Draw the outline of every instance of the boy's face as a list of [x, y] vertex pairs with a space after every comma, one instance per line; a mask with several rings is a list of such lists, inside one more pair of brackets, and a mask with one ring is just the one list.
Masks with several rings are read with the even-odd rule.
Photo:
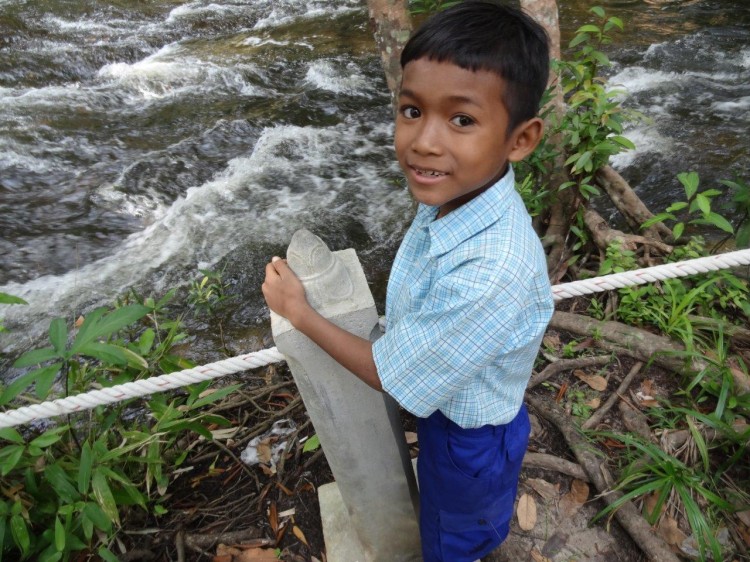
[[404, 67], [395, 132], [395, 149], [399, 163], [406, 175], [410, 190], [416, 200], [427, 205], [440, 207], [438, 219], [480, 194], [504, 175], [508, 162], [520, 160], [533, 150], [541, 133], [541, 120], [535, 119], [524, 122], [508, 135], [509, 116], [502, 99], [504, 84], [500, 76], [488, 71], [470, 71], [448, 62], [437, 62], [422, 58], [410, 62]]

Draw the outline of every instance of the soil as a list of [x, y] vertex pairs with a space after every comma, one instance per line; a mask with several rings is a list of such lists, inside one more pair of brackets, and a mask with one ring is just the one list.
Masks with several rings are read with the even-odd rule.
[[[195, 437], [183, 447], [191, 452], [183, 463], [176, 468], [163, 504], [167, 512], [157, 518], [141, 516], [142, 511], [134, 510], [125, 522], [120, 544], [123, 562], [138, 560], [237, 562], [278, 559], [295, 562], [327, 562], [317, 496], [318, 487], [334, 479], [321, 449], [306, 451], [304, 445], [315, 434], [286, 364], [273, 365], [226, 383], [240, 382], [244, 385], [214, 412], [227, 418], [236, 432], [211, 441]], [[605, 507], [596, 497], [596, 489], [558, 471], [525, 465], [520, 479], [518, 496], [536, 507], [536, 522], [522, 529], [517, 515], [513, 520], [509, 537], [499, 549], [484, 558], [484, 562], [514, 562], [526, 560], [557, 562], [575, 560], [579, 562], [641, 562], [648, 559], [614, 519], [602, 519], [592, 524], [593, 517]], [[586, 374], [603, 376], [607, 381], [607, 391], [597, 393], [572, 372], [563, 372], [528, 391], [535, 396], [556, 402], [581, 422], [615, 389], [632, 367], [632, 360], [614, 358], [607, 366], [584, 369]], [[559, 431], [530, 408], [532, 430], [529, 451], [576, 462]], [[652, 368], [642, 371], [622, 400], [633, 403], [639, 389], [667, 397], [674, 389], [674, 379], [663, 372]], [[253, 438], [282, 449], [279, 460], [249, 466], [239, 459]], [[625, 429], [616, 406], [602, 420], [598, 427], [615, 431]], [[548, 332], [548, 343], [560, 352], [571, 341], [564, 336]], [[275, 422], [282, 422], [294, 432], [286, 436], [267, 436]], [[403, 430], [414, 432], [414, 418], [403, 412]], [[601, 449], [602, 460], [613, 470], [612, 451]], [[411, 445], [413, 456], [418, 453], [418, 442]]]

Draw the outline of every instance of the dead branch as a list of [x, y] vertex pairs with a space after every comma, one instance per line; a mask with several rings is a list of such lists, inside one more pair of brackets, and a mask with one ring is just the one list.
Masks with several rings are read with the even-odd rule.
[[[595, 173], [595, 181], [604, 190], [625, 219], [633, 232], [640, 232], [642, 224], [654, 216], [624, 178], [610, 166], [604, 166]], [[663, 223], [659, 222], [643, 230], [647, 237], [660, 242], [664, 240], [668, 241], [672, 240], [672, 232]]]
[[[608, 472], [601, 461], [592, 450], [592, 446], [581, 434], [566, 415], [557, 406], [532, 396], [527, 396], [527, 400], [537, 412], [555, 425], [560, 431], [582, 467], [599, 492], [603, 501], [610, 505], [622, 495], [618, 492], [610, 491], [610, 486], [607, 480]], [[650, 526], [641, 516], [632, 503], [626, 501], [614, 514], [620, 524], [630, 535], [634, 541], [649, 558], [656, 562], [679, 562], [679, 558], [674, 554], [663, 540], [655, 534]]]
[[623, 423], [627, 430], [642, 437], [644, 440], [656, 443], [657, 441], [651, 430], [646, 417], [641, 411], [629, 404], [623, 401], [618, 404]]
[[554, 471], [583, 481], [590, 482], [589, 477], [580, 465], [553, 455], [527, 452], [524, 456], [522, 463], [523, 468], [536, 468]]
[[260, 529], [254, 528], [250, 528], [245, 530], [223, 533], [201, 534], [195, 534], [185, 535], [185, 545], [189, 548], [195, 551], [203, 551], [211, 548], [219, 543], [228, 544], [240, 544], [251, 545], [259, 547], [270, 546], [274, 544], [273, 540], [266, 538], [262, 538], [262, 533]]
[[604, 365], [612, 361], [612, 355], [604, 355], [606, 356], [587, 357], [572, 359], [562, 359], [554, 362], [548, 365], [539, 373], [531, 377], [527, 389], [530, 389], [547, 380], [558, 373], [575, 369]]
[[593, 413], [591, 417], [582, 424], [582, 429], [590, 429], [598, 425], [603, 418], [611, 409], [617, 401], [625, 392], [637, 374], [639, 374], [643, 366], [643, 362], [637, 362], [631, 369], [615, 392], [611, 394], [603, 406]]
[[[687, 364], [682, 355], [685, 351], [684, 347], [668, 337], [658, 335], [648, 331], [613, 321], [600, 321], [581, 315], [557, 311], [556, 310], [550, 323], [550, 328], [587, 336], [598, 335], [594, 340], [595, 345], [611, 351], [615, 349], [644, 362], [652, 362], [664, 368], [682, 374], [688, 369], [698, 372], [707, 367], [706, 362], [694, 357]], [[742, 394], [750, 392], [750, 377], [737, 369], [732, 369], [735, 386], [738, 392]]]

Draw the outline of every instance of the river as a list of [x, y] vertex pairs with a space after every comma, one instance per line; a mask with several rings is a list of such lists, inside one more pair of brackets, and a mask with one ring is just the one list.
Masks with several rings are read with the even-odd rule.
[[[412, 210], [393, 156], [389, 100], [363, 2], [351, 0], [154, 1], [110, 0], [0, 0], [0, 291], [24, 297], [30, 306], [3, 306], [0, 312], [11, 332], [0, 338], [0, 350], [9, 351], [25, 346], [59, 314], [71, 318], [95, 304], [110, 302], [129, 287], [158, 294], [196, 277], [199, 268], [224, 268], [224, 278], [234, 299], [221, 318], [221, 341], [210, 323], [198, 323], [197, 349], [248, 351], [267, 345], [267, 314], [259, 290], [264, 262], [283, 251], [295, 229], [306, 227], [322, 237], [332, 249], [356, 248], [380, 303], [389, 263]], [[655, 211], [679, 197], [678, 172], [697, 170], [706, 186], [739, 173], [748, 182], [750, 103], [750, 3], [744, 0], [606, 0], [600, 5], [625, 21], [625, 31], [607, 50], [614, 62], [609, 79], [626, 90], [625, 103], [648, 117], [626, 133], [638, 147], [613, 162]], [[564, 37], [588, 20], [586, 1], [560, 2]]]

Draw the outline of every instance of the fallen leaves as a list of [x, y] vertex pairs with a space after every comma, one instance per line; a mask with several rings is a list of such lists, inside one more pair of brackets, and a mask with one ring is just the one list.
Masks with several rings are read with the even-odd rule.
[[560, 509], [562, 513], [569, 517], [571, 517], [577, 513], [587, 500], [589, 495], [589, 486], [581, 480], [575, 479], [572, 481], [570, 491], [563, 496], [560, 501]]
[[519, 500], [517, 508], [517, 517], [520, 528], [525, 531], [531, 530], [535, 527], [537, 520], [537, 513], [536, 504], [532, 497], [527, 494], [523, 494]]
[[546, 501], [551, 501], [557, 499], [559, 496], [560, 484], [553, 484], [545, 480], [536, 478], [532, 478], [525, 481], [540, 497]]
[[229, 546], [221, 544], [217, 547], [217, 555], [213, 557], [212, 562], [278, 562], [277, 554], [275, 549], [243, 545], [244, 544]]
[[603, 392], [607, 387], [607, 380], [600, 375], [591, 375], [580, 369], [576, 369], [573, 373], [577, 378], [587, 384], [591, 388], [596, 391]]

